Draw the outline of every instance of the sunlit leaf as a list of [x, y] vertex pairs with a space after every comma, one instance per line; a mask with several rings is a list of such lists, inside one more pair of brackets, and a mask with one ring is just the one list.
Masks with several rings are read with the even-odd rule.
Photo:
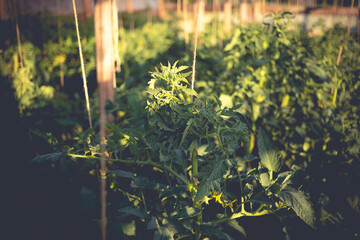
[[114, 170], [109, 173], [113, 174], [117, 175], [115, 176], [122, 177], [132, 179], [134, 179], [135, 178], [133, 173], [131, 172], [126, 171], [122, 170]]
[[282, 165], [282, 161], [281, 158], [270, 139], [262, 128], [259, 129], [257, 145], [258, 143], [258, 149], [262, 165], [271, 171], [277, 172], [281, 169]]
[[120, 213], [130, 214], [136, 216], [140, 218], [147, 218], [147, 213], [144, 211], [142, 211], [135, 207], [125, 207], [118, 210], [119, 214]]
[[202, 210], [192, 207], [185, 206], [185, 207], [178, 212], [175, 212], [171, 214], [172, 217], [178, 219], [182, 220], [180, 219], [190, 218], [195, 216]]
[[315, 228], [315, 214], [311, 203], [303, 192], [290, 187], [286, 187], [288, 188], [283, 189], [277, 194], [280, 199], [288, 206], [292, 208], [297, 215], [306, 223], [312, 227]]
[[30, 161], [33, 163], [42, 163], [49, 162], [54, 163], [60, 160], [62, 156], [62, 153], [50, 153], [52, 154], [47, 154], [36, 157]]
[[236, 230], [239, 234], [238, 238], [236, 239], [246, 239], [247, 234], [246, 233], [245, 229], [235, 220], [232, 220], [227, 222], [227, 225]]
[[132, 221], [127, 223], [121, 223], [122, 229], [125, 235], [130, 236], [135, 236], [136, 234], [136, 227], [135, 220]]

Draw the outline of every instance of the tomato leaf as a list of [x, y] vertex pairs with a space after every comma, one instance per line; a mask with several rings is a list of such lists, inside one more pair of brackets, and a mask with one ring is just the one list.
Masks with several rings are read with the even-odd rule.
[[291, 207], [298, 216], [306, 223], [312, 227], [315, 228], [315, 214], [311, 203], [303, 192], [290, 187], [286, 187], [286, 188], [282, 190], [277, 194], [280, 199], [289, 207]]
[[258, 149], [262, 165], [271, 171], [277, 172], [281, 169], [282, 165], [282, 161], [281, 158], [270, 139], [262, 128], [259, 129], [257, 145], [258, 143]]

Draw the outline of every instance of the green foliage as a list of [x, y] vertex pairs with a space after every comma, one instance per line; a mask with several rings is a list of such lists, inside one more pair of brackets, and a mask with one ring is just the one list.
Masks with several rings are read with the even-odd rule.
[[262, 128], [259, 129], [258, 138], [258, 150], [260, 157], [261, 160], [261, 164], [267, 168], [268, 170], [276, 172], [280, 171], [282, 164], [281, 158], [275, 148], [273, 144]]
[[[296, 186], [295, 170], [281, 173], [276, 180], [272, 180], [273, 174], [269, 174], [268, 169], [259, 167], [263, 165], [271, 171], [280, 171], [281, 165], [279, 159], [271, 159], [278, 154], [274, 149], [270, 140], [261, 130], [259, 134], [260, 163], [258, 168], [248, 169], [243, 166], [248, 161], [255, 161], [256, 157], [248, 155], [251, 129], [245, 117], [237, 111], [240, 106], [228, 108], [215, 96], [200, 98], [194, 90], [189, 89], [186, 78], [191, 72], [184, 72], [187, 68], [176, 64], [164, 66], [152, 72], [147, 93], [147, 103], [148, 121], [143, 126], [126, 128], [109, 123], [108, 128], [114, 133], [106, 139], [108, 160], [113, 163], [109, 168], [108, 180], [114, 192], [120, 191], [124, 199], [120, 208], [109, 210], [118, 213], [110, 217], [110, 221], [120, 218], [120, 226], [132, 226], [129, 231], [122, 227], [122, 233], [129, 236], [133, 235], [141, 221], [146, 221], [147, 230], [153, 232], [153, 239], [172, 239], [181, 238], [190, 239], [201, 236], [235, 239], [231, 234], [224, 232], [221, 227], [231, 222], [234, 228], [241, 231], [241, 227], [232, 220], [246, 216], [259, 216], [276, 212], [288, 206], [293, 209], [306, 223], [313, 225], [314, 213], [303, 192], [286, 186]], [[90, 131], [78, 137], [78, 143], [64, 151], [64, 155], [78, 160], [86, 158], [89, 164], [100, 157], [99, 138]], [[214, 217], [212, 213], [205, 210], [207, 205], [220, 205], [219, 217]], [[35, 159], [35, 163], [53, 159], [52, 156]], [[268, 176], [265, 184], [263, 175]]]
[[[352, 37], [346, 37], [346, 29], [336, 26], [320, 36], [309, 37], [307, 33], [291, 28], [290, 14], [285, 12], [268, 16], [263, 26], [255, 25], [237, 27], [229, 39], [222, 39], [224, 48], [207, 44], [208, 35], [204, 36], [205, 42], [198, 47], [196, 92], [189, 87], [187, 67], [179, 66], [175, 59], [190, 66], [192, 54], [185, 54], [183, 40], [178, 38], [174, 24], [164, 23], [146, 24], [132, 30], [120, 31], [122, 70], [116, 77], [121, 86], [116, 89], [115, 103], [107, 103], [107, 113], [115, 115], [115, 122], [107, 124], [108, 131], [107, 146], [109, 202], [109, 224], [124, 238], [135, 237], [147, 240], [152, 233], [153, 239], [191, 239], [195, 238], [236, 239], [246, 235], [237, 218], [275, 214], [286, 224], [289, 208], [311, 227], [334, 224], [349, 229], [344, 205], [356, 209], [356, 190], [351, 197], [346, 189], [352, 189], [358, 183], [360, 141], [359, 134], [359, 45]], [[24, 72], [20, 68], [17, 47], [13, 46], [1, 50], [0, 64], [2, 77], [11, 83], [24, 118], [43, 132], [56, 131], [56, 136], [68, 141], [69, 146], [60, 151], [58, 142], [47, 134], [31, 133], [43, 136], [48, 142], [57, 143], [57, 153], [36, 157], [33, 163], [57, 166], [80, 179], [95, 179], [96, 162], [100, 156], [99, 137], [94, 130], [86, 130], [85, 109], [79, 93], [73, 95], [61, 93], [59, 84], [60, 64], [64, 65], [64, 78], [79, 81], [80, 67], [75, 35], [70, 21], [64, 21], [61, 43], [50, 29], [55, 27], [57, 19], [47, 16], [49, 21], [47, 38], [38, 43], [23, 42]], [[85, 22], [84, 28], [80, 27], [88, 77], [94, 76], [95, 64], [93, 26]], [[98, 104], [95, 93], [91, 106], [96, 120]], [[341, 43], [343, 47], [340, 65], [335, 65]], [[132, 16], [125, 16], [125, 27], [129, 26]], [[311, 175], [304, 182], [304, 170]], [[44, 131], [41, 126], [55, 122]], [[315, 224], [315, 213], [320, 216]], [[334, 184], [343, 186], [334, 190]], [[313, 199], [307, 198], [309, 190]], [[97, 190], [91, 190], [92, 198]], [[85, 199], [89, 194], [82, 193]]]
[[[279, 13], [268, 17], [263, 28], [258, 25], [236, 28], [229, 42], [225, 42], [223, 51], [209, 51], [205, 48], [199, 50], [198, 69], [199, 75], [211, 74], [210, 81], [200, 79], [197, 83], [196, 89], [201, 89], [200, 95], [221, 94], [227, 98], [232, 105], [242, 103], [241, 112], [250, 117], [254, 131], [257, 126], [262, 126], [270, 135], [284, 162], [284, 166], [289, 167], [294, 164], [305, 167], [311, 174], [309, 185], [313, 192], [320, 192], [323, 197], [341, 200], [346, 205], [345, 194], [359, 195], [358, 191], [352, 190], [352, 184], [357, 184], [358, 178], [351, 174], [359, 170], [359, 139], [358, 122], [359, 110], [357, 102], [359, 102], [359, 46], [355, 39], [346, 36], [346, 29], [338, 26], [325, 31], [323, 35], [310, 38], [306, 32], [290, 29], [289, 13]], [[328, 207], [336, 203], [330, 200], [325, 202], [319, 199], [318, 212], [330, 212], [336, 217], [343, 209], [340, 205]], [[333, 191], [331, 182], [342, 182], [345, 187], [342, 197]], [[263, 184], [267, 185], [270, 175], [263, 173], [261, 177]], [[343, 48], [339, 66], [336, 64], [341, 44]], [[263, 159], [266, 168], [273, 168], [268, 158]], [[274, 154], [272, 159], [281, 166], [278, 156]], [[351, 225], [353, 221], [341, 219], [341, 223], [347, 222]], [[261, 158], [262, 150], [258, 145], [258, 152]], [[325, 213], [323, 219], [329, 219]], [[211, 73], [208, 69], [214, 69]]]
[[281, 190], [277, 194], [282, 201], [288, 206], [292, 208], [298, 216], [308, 224], [313, 227], [315, 226], [315, 215], [314, 211], [310, 202], [307, 198], [302, 191], [297, 190], [290, 187]]

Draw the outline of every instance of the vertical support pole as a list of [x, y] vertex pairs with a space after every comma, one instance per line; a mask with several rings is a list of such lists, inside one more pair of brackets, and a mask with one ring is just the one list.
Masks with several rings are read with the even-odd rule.
[[113, 43], [114, 55], [113, 53], [114, 58], [113, 73], [113, 87], [116, 88], [116, 72], [121, 72], [121, 62], [119, 52], [119, 33], [118, 28], [119, 30], [118, 21], [118, 10], [116, 0], [111, 0], [112, 8], [112, 29]]
[[161, 19], [165, 17], [166, 13], [165, 4], [165, 0], [158, 0], [158, 15], [160, 19], [161, 17]]
[[0, 19], [3, 20], [7, 20], [9, 17], [8, 11], [8, 7], [6, 3], [6, 0], [0, 0]]
[[198, 32], [201, 33], [205, 31], [205, 7], [206, 3], [205, 0], [198, 0], [197, 3], [198, 13], [197, 11], [198, 17]]
[[225, 34], [229, 34], [231, 32], [232, 24], [232, 1], [230, 0], [226, 0], [224, 6], [224, 11], [223, 26], [224, 32]]
[[85, 19], [87, 19], [91, 16], [90, 5], [89, 0], [83, 0], [84, 10]]
[[180, 16], [181, 14], [181, 0], [177, 0], [177, 15]]
[[106, 174], [105, 151], [105, 125], [106, 117], [105, 106], [106, 100], [114, 101], [113, 80], [113, 50], [112, 19], [111, 2], [108, 0], [96, 0], [95, 3], [94, 22], [96, 46], [96, 57], [97, 79], [99, 90], [99, 100], [100, 122], [100, 146], [101, 150], [100, 171], [100, 189], [101, 211], [101, 225], [102, 239], [106, 240], [107, 217], [106, 214]]
[[183, 38], [185, 39], [186, 51], [188, 51], [189, 43], [188, 25], [188, 10], [187, 12], [188, 8], [188, 0], [183, 0], [183, 17], [184, 33], [185, 37]]

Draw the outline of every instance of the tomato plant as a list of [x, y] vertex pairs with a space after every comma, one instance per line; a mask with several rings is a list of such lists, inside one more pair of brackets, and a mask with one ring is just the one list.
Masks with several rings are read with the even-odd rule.
[[[197, 93], [189, 88], [186, 77], [190, 74], [183, 65], [177, 68], [176, 64], [165, 66], [161, 65], [161, 69], [151, 73], [152, 77], [147, 94], [147, 107], [148, 117], [147, 124], [137, 129], [125, 128], [109, 123], [108, 128], [113, 134], [107, 138], [107, 161], [112, 163], [109, 167], [108, 178], [111, 182], [110, 188], [122, 193], [121, 206], [110, 221], [115, 221], [122, 226], [124, 235], [133, 235], [123, 226], [131, 226], [136, 229], [145, 223], [147, 230], [154, 232], [154, 240], [161, 236], [166, 239], [215, 237], [221, 239], [235, 239], [222, 230], [224, 224], [239, 230], [239, 226], [235, 219], [247, 216], [260, 216], [276, 212], [287, 207], [292, 208], [298, 216], [315, 228], [315, 215], [308, 197], [299, 187], [298, 181], [299, 169], [293, 168], [288, 171], [281, 171], [283, 161], [272, 142], [262, 128], [257, 134], [257, 144], [259, 156], [250, 155], [250, 134], [252, 130], [246, 118], [238, 112], [240, 105], [230, 108], [223, 106], [217, 97], [196, 97]], [[83, 140], [79, 140], [78, 145], [67, 150], [63, 155], [71, 161], [82, 159], [93, 161], [99, 159], [99, 147], [96, 136], [92, 133]], [[53, 160], [60, 157], [61, 153], [36, 158], [32, 161]], [[214, 212], [206, 210], [206, 205], [215, 205], [222, 207], [214, 217]], [[256, 167], [248, 168], [246, 163], [251, 161], [257, 163]], [[190, 95], [195, 97], [194, 103], [190, 101]]]

